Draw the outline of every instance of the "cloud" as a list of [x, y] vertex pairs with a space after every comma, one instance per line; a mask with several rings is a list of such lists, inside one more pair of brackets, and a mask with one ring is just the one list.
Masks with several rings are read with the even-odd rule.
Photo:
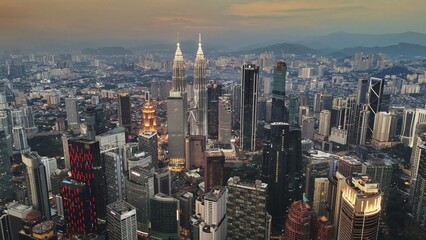
[[300, 1], [293, 0], [289, 1], [260, 1], [245, 3], [233, 4], [229, 6], [228, 12], [230, 15], [242, 17], [286, 17], [308, 15], [316, 13], [322, 13], [334, 11], [341, 11], [359, 8], [361, 8], [361, 6], [354, 4], [356, 3], [345, 1], [328, 1], [328, 3], [324, 1], [316, 1], [302, 0]]

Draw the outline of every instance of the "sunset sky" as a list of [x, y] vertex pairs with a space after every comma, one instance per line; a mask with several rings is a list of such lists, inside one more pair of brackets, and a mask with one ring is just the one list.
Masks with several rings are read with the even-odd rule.
[[426, 32], [426, 4], [425, 0], [296, 0], [122, 0], [0, 0], [0, 43], [34, 43], [46, 41], [65, 41], [130, 40], [155, 40], [174, 41], [176, 32], [180, 32], [183, 38], [191, 38], [201, 31], [212, 40], [222, 40], [244, 38], [251, 36], [277, 38], [286, 36], [323, 35], [332, 32], [341, 31], [361, 33], [392, 33], [408, 31]]

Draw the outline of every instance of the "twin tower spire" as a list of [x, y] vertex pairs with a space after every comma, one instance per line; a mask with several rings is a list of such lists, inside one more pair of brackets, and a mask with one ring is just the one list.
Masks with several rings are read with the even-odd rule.
[[[206, 68], [206, 60], [203, 53], [201, 39], [201, 34], [199, 34], [198, 49], [195, 57], [194, 68], [193, 90], [192, 102], [189, 113], [190, 129], [190, 135], [202, 135], [207, 136], [207, 91]], [[180, 48], [179, 37], [178, 33], [177, 46], [173, 64], [172, 87], [171, 95], [179, 95], [186, 98], [186, 78], [184, 61], [182, 52]]]
[[[179, 33], [177, 33], [177, 46], [174, 58], [173, 65], [172, 89], [172, 91], [182, 92], [181, 93], [186, 91], [186, 79], [185, 81], [186, 75], [184, 63], [184, 60], [182, 52], [180, 48]], [[195, 63], [196, 65], [198, 61], [205, 61], [205, 58], [202, 49], [201, 37], [201, 33], [199, 33], [198, 49], [196, 54]]]

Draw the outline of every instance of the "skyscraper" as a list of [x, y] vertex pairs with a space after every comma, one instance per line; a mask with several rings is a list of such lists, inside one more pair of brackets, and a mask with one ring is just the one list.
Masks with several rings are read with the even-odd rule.
[[289, 208], [292, 202], [302, 199], [302, 167], [301, 144], [301, 137], [299, 129], [290, 129], [289, 124], [280, 122], [271, 123], [271, 143], [264, 147], [264, 155], [263, 172], [264, 180], [268, 185], [268, 211], [272, 216], [272, 222], [274, 229], [281, 230], [284, 224], [283, 220], [286, 216]]
[[225, 95], [220, 97], [219, 96], [218, 116], [219, 120], [218, 127], [218, 142], [221, 143], [230, 143], [231, 138], [232, 124], [232, 108], [231, 99], [229, 95]]
[[274, 68], [273, 84], [272, 95], [272, 111], [273, 113], [271, 117], [271, 122], [288, 122], [288, 114], [287, 109], [285, 105], [286, 96], [285, 91], [287, 67], [286, 63], [280, 60]]
[[147, 131], [152, 132], [157, 132], [156, 113], [154, 106], [152, 105], [150, 101], [147, 101], [144, 105], [142, 111], [142, 126], [140, 130], [140, 134]]
[[169, 166], [172, 170], [179, 171], [185, 167], [185, 136], [188, 134], [187, 129], [187, 107], [186, 84], [186, 79], [185, 66], [182, 52], [180, 48], [179, 40], [178, 38], [177, 48], [175, 53], [173, 65], [172, 86], [169, 97], [167, 100], [167, 116], [168, 138], [168, 148], [170, 161], [169, 162]]
[[382, 195], [377, 183], [373, 182], [367, 175], [355, 175], [354, 176], [346, 178], [342, 191], [339, 219], [338, 224], [338, 232], [337, 239], [341, 240], [364, 239], [378, 239], [379, 223], [381, 211], [381, 201]]
[[325, 137], [329, 136], [330, 132], [330, 126], [331, 112], [327, 110], [323, 110], [320, 112], [319, 129], [318, 133], [323, 136]]
[[152, 236], [157, 238], [164, 239], [177, 240], [179, 237], [179, 231], [180, 221], [179, 217], [180, 205], [178, 200], [165, 194], [159, 193], [150, 199], [150, 212], [151, 230]]
[[185, 137], [185, 158], [186, 168], [189, 169], [194, 167], [196, 168], [203, 167], [204, 163], [206, 148], [206, 136], [204, 135], [190, 135]]
[[240, 117], [241, 97], [241, 84], [235, 84], [232, 89], [232, 128], [238, 130], [240, 129], [240, 123], [241, 117]]
[[150, 198], [154, 196], [154, 179], [153, 177], [154, 173], [153, 169], [137, 166], [130, 169], [129, 173], [129, 177], [126, 181], [126, 201], [130, 204], [136, 208], [136, 212], [139, 230], [148, 231], [149, 225], [149, 220]]
[[383, 98], [384, 94], [385, 80], [383, 79], [371, 77], [370, 79], [368, 91], [368, 109], [370, 113], [369, 116], [368, 123], [367, 140], [371, 140], [373, 134], [375, 117], [376, 113], [380, 112], [381, 111], [387, 111], [389, 106], [386, 103], [385, 99]]
[[415, 222], [418, 223], [421, 227], [426, 228], [426, 197], [424, 193], [426, 188], [426, 146], [423, 144], [418, 146], [420, 153], [420, 158], [415, 186], [413, 197], [412, 214]]
[[318, 215], [322, 215], [324, 214], [323, 210], [323, 206], [328, 203], [328, 192], [329, 182], [328, 178], [315, 178], [315, 187], [313, 197], [313, 202], [312, 207], [313, 205], [313, 209]]
[[121, 200], [107, 205], [107, 234], [109, 240], [137, 240], [137, 231], [136, 210], [133, 206], [126, 202]]
[[11, 152], [9, 148], [8, 147], [8, 143], [10, 139], [10, 135], [7, 135], [5, 129], [0, 127], [0, 172], [3, 174], [0, 174], [0, 200], [2, 201], [6, 201], [12, 200], [13, 194], [13, 187], [11, 169], [10, 161], [11, 157]]
[[74, 126], [79, 124], [78, 108], [77, 103], [78, 103], [78, 99], [74, 98], [66, 98], [65, 100], [65, 104], [66, 112], [67, 122], [69, 126]]
[[258, 180], [253, 183], [247, 183], [241, 182], [239, 177], [233, 177], [228, 180], [227, 184], [228, 188], [227, 211], [228, 223], [227, 227], [228, 231], [228, 239], [236, 240], [255, 239], [269, 239], [270, 237], [271, 216], [267, 213], [267, 191], [268, 185]]
[[145, 131], [141, 133], [140, 133], [138, 138], [139, 142], [140, 149], [147, 152], [151, 155], [152, 159], [152, 163], [155, 168], [159, 168], [158, 157], [158, 145], [157, 132], [155, 131]]
[[105, 176], [106, 186], [107, 200], [107, 204], [113, 203], [123, 199], [124, 193], [124, 175], [123, 170], [122, 157], [118, 154], [112, 151], [110, 151], [102, 154], [102, 159], [105, 165]]
[[208, 112], [207, 116], [208, 136], [209, 139], [218, 139], [219, 127], [219, 108], [220, 100], [219, 100], [222, 94], [221, 92], [222, 90], [222, 86], [221, 84], [216, 82], [217, 81], [210, 81], [207, 85], [207, 106]]
[[285, 225], [284, 240], [308, 240], [312, 239], [313, 232], [311, 232], [312, 226], [313, 211], [309, 205], [300, 201], [296, 201], [291, 204]]
[[124, 92], [118, 94], [118, 113], [119, 125], [122, 127], [126, 128], [127, 132], [130, 132], [131, 128], [131, 121], [130, 102], [130, 98], [128, 93], [124, 93]]
[[207, 126], [207, 93], [206, 70], [206, 60], [203, 53], [202, 49], [201, 38], [201, 34], [199, 34], [199, 38], [198, 49], [196, 55], [194, 66], [194, 81], [193, 85], [194, 89], [194, 99], [193, 97], [195, 112], [195, 121], [191, 121], [191, 135], [199, 135], [206, 136], [208, 135]]
[[242, 81], [240, 116], [240, 149], [247, 151], [254, 151], [256, 146], [256, 138], [257, 116], [257, 100], [259, 71], [259, 67], [253, 64], [246, 64], [242, 66], [242, 74], [241, 83]]
[[[67, 234], [80, 233], [86, 232], [86, 233], [102, 231], [104, 226], [101, 222], [97, 223], [99, 219], [105, 219], [106, 200], [104, 164], [101, 160], [100, 153], [99, 142], [82, 138], [75, 138], [68, 141], [69, 145], [70, 171], [70, 179], [62, 181], [61, 194], [64, 204], [65, 218], [67, 221]], [[88, 212], [89, 214], [82, 223], [77, 215], [84, 214]], [[82, 209], [77, 211], [73, 206], [78, 203]], [[81, 196], [81, 201], [77, 196]]]
[[[170, 161], [169, 163], [169, 167], [174, 170], [179, 171], [185, 167], [185, 137], [187, 133], [187, 121], [186, 108], [187, 110], [186, 94], [174, 91], [170, 91], [170, 96], [167, 100], [167, 116], [168, 138], [168, 149]], [[182, 98], [181, 93], [183, 96]]]
[[172, 84], [172, 91], [175, 92], [180, 92], [179, 96], [183, 96], [182, 95], [186, 90], [186, 78], [185, 65], [183, 56], [182, 52], [180, 48], [179, 38], [179, 34], [178, 36], [178, 41], [173, 63]]
[[223, 152], [219, 149], [208, 149], [210, 150], [206, 151], [206, 156], [204, 164], [204, 174], [205, 192], [209, 191], [211, 187], [216, 186], [224, 186], [224, 174], [225, 156]]
[[367, 104], [368, 100], [368, 94], [369, 84], [369, 80], [366, 78], [360, 78], [358, 81], [357, 91], [357, 95], [356, 104], [359, 105]]
[[387, 205], [391, 189], [393, 169], [392, 163], [387, 159], [383, 159], [378, 155], [374, 155], [366, 161], [362, 163], [362, 173], [370, 177], [371, 179], [379, 184], [382, 193], [383, 193], [381, 206], [382, 210], [382, 213], [387, 214]]
[[42, 163], [40, 157], [37, 152], [29, 152], [22, 155], [22, 161], [25, 165], [26, 169], [25, 170], [27, 189], [27, 195], [35, 210], [39, 210], [46, 219], [49, 220], [51, 219], [50, 204], [49, 205], [48, 188], [47, 179], [45, 167]]
[[389, 141], [390, 133], [391, 128], [392, 116], [390, 113], [384, 112], [377, 112], [375, 116], [373, 132], [372, 136], [372, 140], [373, 144], [375, 144], [379, 147], [381, 146], [380, 143]]
[[195, 211], [195, 215], [191, 217], [193, 228], [194, 229], [192, 239], [207, 240], [209, 239], [214, 240], [219, 240], [226, 239], [227, 233], [227, 223], [226, 206], [227, 192], [225, 187], [221, 186], [214, 186], [211, 190], [204, 195], [197, 198], [195, 204], [196, 206]]
[[22, 126], [16, 126], [12, 128], [13, 140], [14, 149], [22, 153], [27, 152], [29, 151], [29, 147], [26, 134]]
[[160, 168], [162, 169], [156, 169], [154, 173], [154, 194], [161, 193], [168, 195], [171, 195], [172, 186], [171, 183], [171, 174], [169, 169], [165, 168]]
[[91, 205], [91, 199], [89, 195], [89, 191], [87, 186], [85, 182], [80, 181], [72, 179], [65, 178], [60, 185], [60, 194], [62, 198], [63, 202], [64, 217], [66, 226], [65, 227], [66, 234], [69, 239], [76, 234], [81, 234], [86, 235], [92, 232], [97, 230], [97, 218], [90, 215], [94, 213], [93, 207], [94, 209], [95, 205]]

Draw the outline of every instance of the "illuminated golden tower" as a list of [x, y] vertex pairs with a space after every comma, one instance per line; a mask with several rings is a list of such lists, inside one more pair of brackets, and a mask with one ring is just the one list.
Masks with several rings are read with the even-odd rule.
[[147, 131], [152, 132], [157, 132], [157, 127], [156, 118], [155, 109], [153, 105], [151, 105], [150, 101], [147, 101], [144, 105], [142, 111], [142, 128], [140, 129], [140, 133], [147, 132]]

